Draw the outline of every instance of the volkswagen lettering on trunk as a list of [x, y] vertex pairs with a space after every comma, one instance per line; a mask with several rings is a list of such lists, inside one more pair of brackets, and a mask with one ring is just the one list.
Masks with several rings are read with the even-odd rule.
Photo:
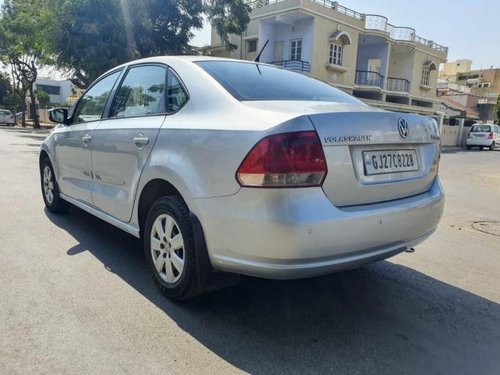
[[147, 267], [162, 293], [170, 299], [185, 299], [235, 282], [240, 274], [275, 279], [305, 278], [343, 270], [388, 258], [418, 245], [435, 231], [443, 212], [444, 196], [438, 177], [440, 150], [438, 126], [434, 120], [419, 115], [394, 113], [375, 109], [329, 85], [306, 76], [266, 64], [200, 56], [156, 57], [131, 62], [114, 68], [96, 80], [71, 110], [53, 109], [49, 117], [58, 124], [42, 144], [39, 163], [43, 199], [48, 210], [58, 213], [74, 205], [142, 240]]

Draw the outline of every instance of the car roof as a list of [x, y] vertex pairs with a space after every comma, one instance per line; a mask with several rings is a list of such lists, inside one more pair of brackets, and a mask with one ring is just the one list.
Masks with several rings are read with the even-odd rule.
[[[203, 61], [226, 61], [242, 63], [257, 63], [251, 61], [227, 58], [209, 56], [199, 55], [159, 55], [161, 56], [156, 56], [130, 61], [115, 67], [110, 71], [132, 65], [147, 63], [163, 63], [169, 65], [182, 63], [187, 64], [194, 62]], [[270, 65], [268, 64], [262, 63], [258, 63], [264, 65]]]

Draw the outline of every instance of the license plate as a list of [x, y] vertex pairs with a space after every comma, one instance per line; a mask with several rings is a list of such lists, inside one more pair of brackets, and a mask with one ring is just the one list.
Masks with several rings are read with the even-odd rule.
[[416, 150], [388, 150], [384, 151], [367, 151], [363, 152], [363, 157], [365, 173], [367, 175], [371, 175], [393, 173], [412, 171], [417, 171], [419, 168]]

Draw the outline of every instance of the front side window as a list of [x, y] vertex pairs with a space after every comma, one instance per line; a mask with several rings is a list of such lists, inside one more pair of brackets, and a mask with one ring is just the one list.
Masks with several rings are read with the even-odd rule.
[[342, 64], [343, 50], [343, 46], [338, 44], [332, 44], [334, 43], [330, 44], [329, 59], [329, 63], [332, 64], [341, 66]]
[[166, 81], [166, 67], [151, 65], [149, 66], [142, 66], [132, 67], [128, 72], [113, 102], [110, 117], [132, 117], [152, 115], [165, 112], [164, 98]]
[[261, 100], [317, 101], [362, 104], [362, 102], [328, 84], [305, 75], [276, 67], [262, 64], [242, 62], [222, 61], [200, 61], [196, 63], [215, 79], [221, 86], [238, 100], [242, 101]]
[[301, 38], [296, 40], [292, 40], [290, 43], [290, 60], [294, 61], [298, 61], [302, 60], [302, 42]]
[[102, 117], [105, 106], [109, 96], [112, 91], [120, 72], [119, 70], [105, 77], [95, 84], [83, 95], [76, 108], [73, 116], [74, 120], [73, 123], [82, 123], [100, 120]]

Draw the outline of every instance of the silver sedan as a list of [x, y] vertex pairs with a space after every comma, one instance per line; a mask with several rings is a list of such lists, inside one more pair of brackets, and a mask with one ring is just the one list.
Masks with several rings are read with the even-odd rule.
[[434, 232], [443, 213], [444, 197], [437, 174], [440, 155], [439, 131], [435, 120], [417, 115], [386, 112], [371, 107], [327, 84], [297, 73], [264, 64], [198, 56], [194, 57], [157, 57], [132, 62], [113, 69], [96, 80], [71, 110], [57, 109], [50, 111], [51, 120], [59, 123], [43, 143], [40, 155], [41, 184], [44, 201], [49, 211], [62, 212], [72, 204], [143, 240], [147, 263], [159, 288], [169, 299], [184, 299], [234, 282], [239, 274], [278, 279], [311, 277], [358, 266], [387, 258], [416, 246]]

